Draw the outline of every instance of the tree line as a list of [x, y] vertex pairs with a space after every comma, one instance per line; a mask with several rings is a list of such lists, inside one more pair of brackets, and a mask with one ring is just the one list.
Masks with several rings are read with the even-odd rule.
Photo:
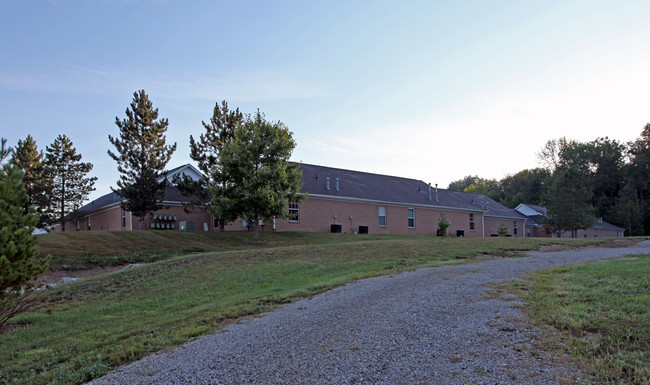
[[[254, 239], [258, 238], [257, 226], [260, 220], [287, 216], [286, 201], [300, 201], [301, 177], [298, 173], [298, 165], [290, 163], [289, 159], [296, 144], [290, 130], [281, 122], [269, 122], [259, 110], [253, 114], [242, 114], [239, 109], [229, 110], [227, 102], [215, 103], [212, 116], [208, 123], [201, 122], [205, 131], [197, 140], [189, 136], [191, 156], [206, 178], [195, 182], [187, 177], [174, 180], [183, 194], [191, 198], [188, 204], [208, 208], [215, 217], [222, 231], [227, 223], [240, 218], [246, 218], [255, 228]], [[119, 131], [117, 136], [108, 135], [108, 139], [114, 150], [108, 150], [108, 154], [116, 163], [120, 176], [113, 191], [123, 198], [122, 207], [144, 222], [146, 216], [162, 208], [161, 204], [168, 181], [165, 168], [178, 144], [167, 145], [166, 134], [169, 124], [168, 119], [159, 117], [159, 113], [144, 90], [135, 92], [123, 119], [116, 117], [115, 123]], [[61, 231], [66, 231], [65, 223], [84, 216], [79, 209], [94, 189], [96, 177], [86, 177], [94, 165], [82, 161], [71, 140], [65, 135], [59, 135], [51, 145], [40, 151], [33, 137], [29, 134], [25, 140], [19, 140], [11, 155], [10, 163], [21, 172], [28, 199], [23, 204], [24, 213], [32, 211], [38, 216], [36, 227], [45, 229], [59, 223]]]
[[[187, 176], [177, 177], [174, 181], [185, 196], [192, 197], [187, 203], [202, 207], [206, 207], [217, 220], [221, 231], [228, 222], [243, 218], [250, 222], [254, 229], [254, 241], [259, 239], [259, 222], [273, 217], [286, 218], [288, 214], [287, 202], [303, 199], [299, 193], [302, 183], [297, 164], [288, 162], [296, 145], [291, 132], [282, 122], [269, 122], [259, 110], [253, 114], [245, 115], [237, 109], [230, 110], [226, 102], [215, 103], [210, 123], [201, 122], [205, 131], [196, 141], [193, 136], [189, 137], [190, 155], [204, 175], [203, 179], [195, 181]], [[158, 119], [158, 112], [143, 89], [134, 94], [133, 100], [126, 112], [126, 119], [115, 118], [119, 131], [119, 137], [109, 136], [109, 141], [115, 148], [115, 153], [109, 149], [108, 153], [117, 163], [121, 175], [115, 190], [124, 200], [121, 206], [143, 220], [145, 216], [158, 210], [167, 184], [165, 167], [177, 145], [167, 145], [165, 133], [168, 127], [168, 119]]]
[[33, 209], [38, 218], [36, 226], [40, 228], [45, 228], [56, 223], [61, 223], [61, 229], [65, 230], [65, 217], [83, 214], [78, 211], [91, 192], [95, 190], [94, 185], [98, 178], [86, 176], [94, 168], [90, 162], [82, 162], [82, 155], [78, 153], [71, 139], [64, 135], [59, 135], [52, 144], [46, 146], [45, 152], [39, 149], [33, 137], [29, 135], [23, 140], [19, 140], [16, 146], [12, 149], [10, 163], [21, 172], [27, 198], [23, 205], [23, 209], [26, 214]]
[[523, 170], [500, 180], [468, 176], [449, 184], [448, 189], [481, 193], [512, 209], [521, 203], [541, 205], [548, 209], [549, 224], [553, 230], [572, 231], [591, 227], [597, 217], [625, 229], [627, 235], [650, 235], [650, 208], [647, 202], [650, 195], [650, 123], [647, 123], [637, 139], [625, 143], [606, 137], [584, 142], [574, 140], [564, 137], [548, 141], [536, 155], [544, 167]]
[[[42, 152], [29, 134], [25, 140], [19, 140], [15, 148], [6, 147], [6, 139], [2, 138], [0, 151], [0, 329], [11, 318], [33, 306], [33, 287], [38, 277], [47, 270], [49, 258], [39, 258], [34, 229], [60, 223], [63, 232], [66, 222], [85, 215], [79, 209], [94, 187], [97, 177], [86, 177], [94, 166], [82, 160], [68, 136], [60, 135]], [[229, 110], [227, 102], [216, 103], [209, 123], [202, 122], [205, 132], [196, 140], [190, 135], [191, 156], [205, 175], [205, 179], [194, 181], [187, 177], [175, 179], [181, 192], [196, 199], [187, 203], [208, 208], [218, 220], [221, 230], [227, 223], [244, 217], [254, 225], [254, 240], [258, 240], [258, 221], [274, 217], [288, 217], [287, 201], [298, 201], [305, 197], [298, 194], [302, 186], [297, 164], [290, 163], [289, 159], [296, 144], [289, 129], [281, 122], [269, 122], [259, 110], [251, 115]], [[115, 118], [120, 135], [107, 137], [116, 150], [108, 150], [109, 156], [116, 161], [120, 177], [113, 191], [123, 198], [122, 207], [142, 219], [159, 209], [168, 183], [165, 167], [178, 146], [166, 144], [167, 119], [160, 118], [145, 90], [135, 92], [124, 119]]]

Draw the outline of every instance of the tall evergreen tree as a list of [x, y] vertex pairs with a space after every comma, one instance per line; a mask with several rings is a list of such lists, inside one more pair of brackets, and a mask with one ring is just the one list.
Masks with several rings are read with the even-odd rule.
[[158, 108], [154, 109], [152, 103], [143, 89], [134, 93], [130, 107], [126, 109], [126, 119], [121, 120], [117, 117], [115, 122], [119, 129], [119, 137], [113, 137], [109, 135], [109, 141], [115, 146], [116, 152], [108, 151], [109, 156], [117, 162], [120, 179], [117, 183], [118, 189], [112, 189], [124, 199], [122, 206], [125, 210], [130, 211], [144, 222], [144, 216], [159, 209], [167, 181], [165, 177], [160, 183], [158, 179], [166, 174], [164, 170], [177, 146], [175, 142], [172, 146], [166, 145], [166, 132], [169, 125], [167, 118], [158, 119]]
[[[38, 259], [37, 239], [32, 233], [39, 218], [30, 211], [25, 212], [25, 206], [28, 199], [20, 170], [12, 163], [8, 163], [1, 166], [0, 171], [0, 328], [12, 317], [27, 309], [30, 304], [28, 297], [35, 280], [47, 269], [48, 259]], [[5, 146], [7, 141], [2, 137], [2, 147], [0, 151], [0, 164], [8, 154], [8, 150]]]
[[553, 231], [571, 231], [573, 237], [577, 235], [577, 230], [591, 227], [594, 223], [594, 211], [591, 201], [593, 193], [583, 174], [579, 170], [561, 167], [555, 171], [550, 185], [543, 196], [542, 202], [546, 207], [548, 211], [548, 221]]
[[645, 126], [639, 138], [633, 142], [628, 143], [630, 163], [627, 166], [626, 181], [628, 190], [633, 189], [634, 191], [633, 197], [636, 210], [640, 213], [643, 230], [643, 234], [647, 235], [650, 234], [650, 207], [647, 203], [650, 198], [650, 122]]
[[12, 161], [23, 174], [23, 180], [27, 193], [28, 198], [25, 204], [25, 213], [29, 212], [31, 206], [33, 207], [39, 217], [39, 221], [36, 227], [43, 228], [47, 222], [48, 215], [47, 210], [49, 206], [49, 197], [52, 187], [52, 182], [50, 176], [46, 172], [45, 159], [43, 151], [39, 151], [36, 142], [32, 136], [28, 135], [25, 140], [19, 140], [16, 147], [14, 148]]
[[[233, 111], [229, 109], [226, 101], [222, 101], [221, 106], [216, 103], [209, 123], [201, 122], [206, 132], [201, 134], [197, 141], [190, 135], [190, 157], [197, 163], [205, 178], [197, 182], [186, 176], [177, 180], [178, 187], [185, 195], [198, 197], [198, 202], [190, 202], [190, 204], [202, 204], [209, 199], [209, 189], [215, 185], [226, 186], [229, 182], [229, 175], [219, 172], [212, 171], [219, 166], [218, 161], [222, 148], [233, 140], [235, 129], [243, 122], [243, 114], [237, 109]], [[236, 217], [225, 218], [223, 216], [226, 211], [225, 207], [213, 210], [213, 214], [220, 213], [221, 216], [215, 216], [222, 232], [227, 221], [235, 221]], [[221, 201], [212, 203], [221, 205]], [[218, 176], [219, 180], [213, 179]]]
[[52, 186], [50, 204], [50, 210], [52, 214], [51, 223], [59, 222], [61, 226], [61, 231], [65, 231], [65, 224], [66, 216], [76, 212], [91, 192], [95, 190], [94, 185], [97, 177], [86, 178], [86, 175], [92, 170], [93, 166], [90, 162], [81, 162], [82, 155], [77, 153], [72, 141], [65, 135], [59, 135], [51, 145], [46, 148], [46, 172], [52, 177]]
[[229, 218], [234, 216], [245, 218], [254, 226], [254, 240], [258, 240], [259, 221], [276, 217], [287, 218], [288, 214], [287, 203], [301, 200], [304, 196], [298, 194], [302, 186], [301, 176], [298, 170], [299, 165], [288, 161], [296, 144], [291, 133], [282, 122], [268, 122], [259, 110], [254, 116], [248, 117], [235, 131], [234, 139], [222, 148], [218, 160], [219, 167], [212, 169], [213, 180], [222, 180], [223, 174], [229, 177], [227, 185], [216, 184], [211, 187], [213, 208], [217, 217]]

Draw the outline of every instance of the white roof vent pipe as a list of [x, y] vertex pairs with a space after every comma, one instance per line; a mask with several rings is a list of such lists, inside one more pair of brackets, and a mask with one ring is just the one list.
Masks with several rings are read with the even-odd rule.
[[336, 178], [336, 190], [339, 191], [340, 189], [340, 183], [339, 178]]
[[328, 176], [326, 179], [326, 189], [329, 190], [330, 190], [330, 179]]
[[438, 184], [435, 184], [435, 200], [438, 201], [439, 201], [438, 196]]

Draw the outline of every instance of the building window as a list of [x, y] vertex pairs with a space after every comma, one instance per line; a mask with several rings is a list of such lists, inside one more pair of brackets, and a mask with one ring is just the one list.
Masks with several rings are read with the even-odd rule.
[[126, 213], [124, 209], [122, 209], [121, 212], [121, 228], [124, 229], [126, 228]]
[[469, 230], [471, 231], [475, 231], [475, 217], [473, 213], [470, 213], [469, 216]]
[[411, 228], [415, 228], [415, 209], [413, 208], [409, 208], [408, 211], [408, 227]]
[[513, 233], [515, 236], [518, 235], [518, 225], [517, 221], [513, 221]]
[[292, 222], [299, 222], [299, 203], [297, 202], [289, 202], [289, 210], [288, 208], [289, 214], [289, 221]]
[[378, 215], [379, 213], [379, 226], [382, 227], [386, 227], [386, 208], [385, 206], [381, 206], [380, 205]]

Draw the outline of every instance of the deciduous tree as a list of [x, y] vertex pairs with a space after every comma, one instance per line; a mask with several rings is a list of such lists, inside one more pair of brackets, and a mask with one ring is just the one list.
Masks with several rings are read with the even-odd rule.
[[88, 197], [91, 192], [95, 190], [94, 185], [97, 177], [85, 177], [94, 168], [91, 163], [81, 161], [82, 155], [77, 153], [72, 141], [65, 135], [59, 135], [51, 145], [46, 148], [46, 171], [52, 179], [52, 185], [49, 210], [52, 214], [51, 223], [59, 222], [61, 226], [61, 231], [65, 231], [65, 224], [66, 216], [76, 211]]
[[175, 142], [172, 146], [166, 144], [166, 132], [169, 124], [167, 119], [158, 119], [158, 109], [154, 107], [144, 89], [134, 93], [130, 107], [126, 109], [126, 119], [120, 120], [117, 116], [115, 122], [119, 129], [119, 137], [113, 137], [109, 134], [109, 141], [115, 148], [116, 152], [108, 151], [109, 156], [117, 162], [120, 179], [117, 183], [118, 188], [112, 190], [125, 199], [121, 205], [125, 210], [130, 211], [144, 222], [144, 216], [159, 209], [167, 182], [166, 177], [159, 183], [158, 178], [165, 175], [165, 168], [177, 146]]
[[[227, 186], [229, 182], [229, 175], [214, 169], [220, 167], [218, 162], [222, 148], [233, 140], [236, 128], [243, 122], [243, 114], [238, 110], [229, 110], [227, 102], [223, 100], [221, 104], [216, 103], [209, 123], [201, 122], [206, 132], [201, 134], [197, 141], [190, 135], [190, 157], [197, 163], [205, 178], [198, 181], [193, 180], [187, 176], [177, 179], [178, 187], [184, 195], [197, 197], [199, 202], [189, 202], [194, 205], [202, 204], [209, 199], [209, 191], [214, 184], [223, 187]], [[216, 217], [220, 230], [224, 231], [225, 223], [234, 220], [238, 217], [223, 217], [227, 211], [224, 206], [212, 211], [221, 215]], [[223, 205], [223, 201], [216, 201], [212, 205]]]
[[305, 196], [298, 194], [302, 186], [301, 176], [298, 170], [299, 165], [288, 161], [296, 144], [289, 129], [281, 122], [268, 122], [259, 110], [255, 115], [247, 117], [241, 125], [236, 128], [233, 140], [221, 149], [217, 167], [212, 170], [212, 180], [220, 181], [227, 176], [229, 182], [224, 185], [218, 183], [211, 186], [212, 198], [212, 206], [216, 217], [228, 218], [235, 217], [247, 218], [254, 226], [254, 240], [258, 240], [259, 221], [277, 217], [284, 218], [288, 217], [288, 202], [301, 200]]

